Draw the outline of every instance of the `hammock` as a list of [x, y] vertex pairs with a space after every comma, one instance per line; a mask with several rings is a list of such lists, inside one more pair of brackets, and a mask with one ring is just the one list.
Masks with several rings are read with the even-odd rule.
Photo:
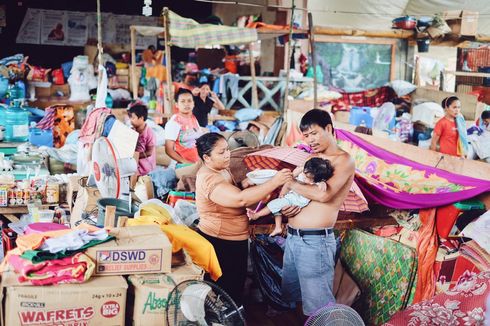
[[347, 131], [337, 129], [336, 133], [339, 146], [350, 154], [355, 161], [356, 169], [356, 180], [364, 195], [369, 199], [388, 207], [400, 209], [415, 209], [439, 207], [474, 197], [490, 190], [490, 181], [463, 176], [412, 161], [380, 148]]

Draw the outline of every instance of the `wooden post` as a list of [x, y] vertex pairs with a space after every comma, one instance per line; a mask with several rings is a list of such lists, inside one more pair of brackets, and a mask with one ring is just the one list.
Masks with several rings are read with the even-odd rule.
[[137, 78], [136, 77], [136, 48], [135, 50], [136, 44], [136, 30], [134, 26], [131, 26], [130, 29], [131, 51], [131, 83], [132, 87], [133, 99], [137, 99], [138, 97], [138, 88], [139, 82]]
[[258, 104], [258, 99], [257, 84], [256, 75], [255, 64], [253, 55], [252, 51], [252, 47], [253, 43], [249, 43], [249, 52], [250, 64], [252, 83], [252, 104], [253, 108], [258, 109], [259, 109]]
[[108, 205], [108, 206], [105, 207], [105, 212], [104, 225], [105, 229], [107, 227], [114, 227], [115, 225], [115, 218], [116, 208], [117, 207]]
[[164, 113], [168, 115], [172, 114], [174, 104], [174, 100], [172, 82], [172, 73], [171, 75], [172, 67], [171, 61], [170, 44], [169, 18], [168, 16], [169, 14], [169, 10], [166, 6], [163, 9], [163, 20], [165, 32], [165, 55], [166, 59], [167, 93], [169, 108], [165, 107]]
[[316, 56], [314, 38], [313, 23], [312, 14], [310, 11], [308, 14], [308, 23], [309, 35], [311, 58], [313, 67], [313, 71], [314, 77], [313, 76], [314, 84], [314, 108], [317, 108], [318, 102], [318, 90], [317, 69]]
[[283, 109], [284, 117], [286, 117], [286, 113], [289, 105], [288, 100], [289, 91], [290, 71], [290, 65], [291, 65], [290, 61], [292, 50], [292, 34], [294, 17], [295, 5], [294, 0], [292, 0], [291, 17], [290, 19], [289, 32], [288, 47], [286, 63], [286, 82], [284, 96], [284, 104]]
[[120, 216], [118, 219], [117, 223], [117, 227], [126, 227], [128, 219], [128, 217], [126, 216]]

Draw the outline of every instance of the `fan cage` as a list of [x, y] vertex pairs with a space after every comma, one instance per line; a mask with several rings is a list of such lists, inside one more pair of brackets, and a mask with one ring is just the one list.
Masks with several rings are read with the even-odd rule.
[[215, 284], [207, 281], [188, 280], [182, 282], [175, 286], [173, 290], [169, 293], [166, 312], [168, 326], [199, 325], [199, 323], [187, 320], [180, 308], [180, 300], [184, 291], [189, 285], [196, 284], [204, 284], [212, 288], [205, 299], [205, 310], [206, 314], [205, 318], [207, 325], [219, 324], [225, 326], [235, 326], [246, 325], [242, 307], [238, 307], [231, 297], [222, 289]]

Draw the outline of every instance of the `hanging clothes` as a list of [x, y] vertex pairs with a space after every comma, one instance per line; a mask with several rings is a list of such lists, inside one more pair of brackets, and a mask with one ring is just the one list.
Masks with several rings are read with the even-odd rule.
[[422, 225], [419, 231], [417, 250], [418, 260], [417, 281], [413, 304], [432, 298], [435, 292], [435, 278], [434, 265], [438, 249], [438, 242], [435, 219], [436, 208], [420, 210], [419, 214]]

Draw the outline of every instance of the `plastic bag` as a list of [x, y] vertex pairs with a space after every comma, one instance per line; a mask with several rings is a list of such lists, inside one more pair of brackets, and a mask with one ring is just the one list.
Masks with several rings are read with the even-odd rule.
[[258, 281], [260, 290], [263, 296], [272, 307], [277, 310], [283, 310], [292, 309], [293, 307], [282, 299], [282, 264], [283, 250], [275, 240], [267, 235], [260, 234], [251, 239], [250, 250], [250, 256], [255, 277]]
[[189, 226], [193, 226], [197, 225], [197, 221], [200, 219], [198, 214], [196, 205], [186, 200], [180, 199], [176, 201], [174, 208], [175, 213], [174, 216], [174, 222], [177, 224], [183, 224]]

